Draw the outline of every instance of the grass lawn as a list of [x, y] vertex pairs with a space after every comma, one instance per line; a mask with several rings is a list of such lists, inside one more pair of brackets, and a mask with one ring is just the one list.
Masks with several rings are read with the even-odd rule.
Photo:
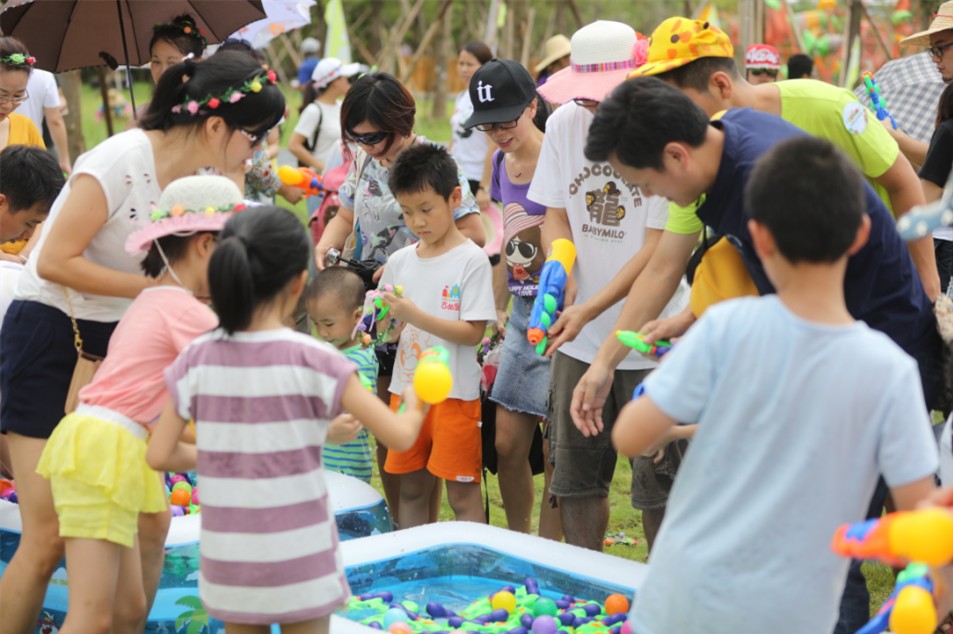
[[[612, 534], [622, 532], [636, 540], [635, 546], [625, 545], [616, 545], [606, 548], [607, 553], [627, 559], [645, 562], [648, 556], [641, 521], [641, 513], [631, 507], [629, 493], [631, 470], [627, 460], [619, 459], [610, 494], [610, 520], [608, 532]], [[87, 149], [92, 147], [107, 137], [105, 122], [96, 116], [101, 103], [99, 91], [84, 85], [83, 100], [83, 127]], [[876, 611], [892, 590], [894, 579], [890, 568], [878, 564], [868, 563], [864, 566], [872, 599], [872, 613]], [[450, 139], [449, 121], [444, 120], [434, 120], [430, 117], [431, 103], [423, 99], [418, 105], [417, 132], [435, 141], [446, 142]], [[490, 475], [487, 483], [490, 507], [490, 520], [493, 525], [505, 527], [506, 522], [496, 477]], [[282, 147], [285, 147], [297, 120], [297, 108], [300, 103], [299, 95], [291, 89], [285, 88], [291, 113], [288, 120], [282, 125]], [[145, 103], [151, 95], [151, 84], [136, 83], [137, 104]], [[305, 202], [293, 206], [279, 198], [279, 203], [295, 212], [303, 221], [306, 217]], [[454, 519], [445, 497], [439, 519], [444, 520]], [[542, 497], [542, 475], [535, 478], [537, 505]], [[117, 131], [124, 129], [126, 121], [119, 121], [114, 125]], [[538, 518], [534, 516], [532, 529], [536, 531]], [[379, 489], [379, 482], [375, 473], [375, 485]], [[778, 548], [784, 548], [785, 544], [778, 544]]]

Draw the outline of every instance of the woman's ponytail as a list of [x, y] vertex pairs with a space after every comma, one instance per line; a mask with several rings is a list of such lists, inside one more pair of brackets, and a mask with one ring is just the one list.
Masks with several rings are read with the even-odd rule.
[[221, 327], [229, 334], [247, 328], [251, 321], [255, 307], [255, 288], [252, 267], [247, 247], [240, 235], [231, 235], [221, 239], [213, 253], [208, 269], [209, 285], [212, 302], [219, 317]]

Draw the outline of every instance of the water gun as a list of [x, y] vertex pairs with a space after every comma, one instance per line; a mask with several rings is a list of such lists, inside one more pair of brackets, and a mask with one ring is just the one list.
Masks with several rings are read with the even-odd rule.
[[556, 313], [563, 308], [565, 290], [569, 274], [575, 261], [576, 251], [574, 244], [570, 240], [561, 238], [553, 241], [550, 252], [541, 270], [538, 292], [531, 311], [527, 334], [527, 339], [540, 355], [544, 354], [547, 346], [547, 331], [555, 321]]
[[[392, 292], [400, 298], [403, 294], [403, 286], [392, 286], [388, 284], [378, 290], [370, 290], [365, 293], [365, 301], [362, 308], [362, 316], [356, 327], [355, 336], [357, 331], [364, 333], [362, 337], [363, 345], [380, 345], [390, 341], [390, 336], [397, 324], [397, 320], [393, 318], [388, 319], [390, 307], [384, 301], [384, 292]], [[377, 335], [372, 335], [375, 331]]]
[[894, 591], [875, 616], [858, 634], [877, 634], [889, 628], [896, 634], [931, 634], [936, 630], [938, 620], [929, 568], [953, 563], [953, 517], [946, 509], [928, 508], [920, 510], [894, 513], [859, 523], [841, 526], [834, 534], [832, 548], [838, 555], [862, 559], [876, 559], [893, 566], [903, 562], [911, 562], [898, 578]]
[[642, 334], [634, 331], [626, 331], [620, 330], [615, 333], [620, 342], [646, 356], [652, 356], [660, 358], [669, 352], [672, 348], [670, 341], [663, 339], [657, 340], [651, 344], [645, 342]]
[[289, 165], [281, 165], [278, 170], [278, 175], [279, 179], [283, 184], [303, 190], [305, 198], [323, 192], [323, 186], [322, 177], [312, 170], [305, 167], [301, 167], [295, 168]]
[[886, 103], [881, 93], [880, 86], [869, 71], [865, 71], [863, 75], [863, 79], [867, 92], [872, 104], [871, 108], [874, 112], [878, 120], [882, 121], [888, 118], [894, 130], [898, 130], [898, 124], [892, 115], [888, 112]]
[[[453, 378], [449, 366], [450, 354], [446, 347], [438, 345], [425, 350], [420, 354], [413, 378], [413, 386], [416, 394], [422, 403], [433, 405], [443, 402], [449, 397], [453, 386]], [[397, 413], [403, 412], [406, 404], [402, 403]]]

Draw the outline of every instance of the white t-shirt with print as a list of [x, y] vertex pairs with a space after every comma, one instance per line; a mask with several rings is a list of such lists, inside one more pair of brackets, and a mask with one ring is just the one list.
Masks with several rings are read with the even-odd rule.
[[[667, 218], [668, 202], [658, 196], [645, 197], [637, 187], [628, 185], [608, 163], [594, 163], [585, 158], [584, 151], [588, 129], [594, 115], [574, 103], [567, 103], [556, 110], [548, 120], [546, 134], [527, 198], [547, 207], [566, 209], [577, 253], [574, 270], [577, 287], [576, 304], [586, 301], [607, 285], [642, 247], [646, 228], [663, 229]], [[560, 349], [565, 354], [584, 363], [591, 363], [606, 336], [611, 333], [622, 306], [621, 300], [587, 324], [573, 341], [563, 344]], [[633, 351], [617, 367], [622, 370], [654, 368], [655, 362]], [[680, 288], [673, 300], [682, 309], [687, 301], [686, 289]]]
[[473, 113], [473, 107], [468, 91], [464, 90], [457, 96], [453, 113], [450, 119], [452, 138], [451, 154], [468, 180], [482, 181], [483, 177], [488, 146], [486, 135], [475, 128], [465, 129], [463, 125]]
[[[493, 297], [491, 267], [486, 253], [472, 241], [468, 241], [441, 255], [430, 258], [419, 258], [416, 245], [405, 246], [391, 255], [381, 279], [380, 288], [388, 284], [403, 286], [403, 295], [428, 314], [443, 319], [458, 321], [488, 321], [497, 318]], [[449, 365], [453, 379], [453, 387], [449, 397], [464, 400], [479, 399], [480, 367], [477, 361], [475, 346], [452, 343], [407, 323], [401, 334], [390, 389], [390, 393], [401, 394], [412, 382], [420, 353], [433, 346], [442, 345], [449, 349]]]
[[[51, 229], [56, 225], [60, 211], [70, 194], [72, 185], [81, 174], [91, 176], [100, 184], [106, 199], [108, 215], [105, 222], [92, 238], [83, 254], [87, 260], [110, 269], [141, 276], [140, 263], [144, 255], [130, 256], [125, 249], [126, 239], [134, 230], [147, 223], [161, 193], [155, 174], [155, 164], [151, 142], [141, 129], [132, 129], [109, 138], [78, 158], [69, 180], [53, 203], [48, 219], [43, 224], [42, 233], [17, 287], [16, 299], [35, 301], [54, 307], [69, 315], [62, 285], [41, 279], [37, 272], [37, 263]], [[132, 300], [78, 292], [70, 289], [70, 298], [76, 318], [105, 322], [119, 321]]]
[[324, 161], [332, 148], [340, 141], [342, 135], [340, 125], [340, 111], [341, 107], [339, 101], [332, 105], [316, 101], [305, 107], [293, 132], [303, 136], [309, 145], [319, 124], [320, 128], [315, 145], [311, 153], [317, 159]]

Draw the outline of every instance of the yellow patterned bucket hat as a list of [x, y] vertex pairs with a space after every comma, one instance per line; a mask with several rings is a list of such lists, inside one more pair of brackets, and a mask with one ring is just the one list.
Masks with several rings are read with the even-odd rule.
[[734, 58], [734, 49], [729, 37], [725, 32], [707, 22], [681, 17], [672, 17], [664, 21], [655, 29], [650, 37], [646, 63], [631, 72], [628, 77], [635, 77], [655, 75], [667, 72], [704, 57]]

